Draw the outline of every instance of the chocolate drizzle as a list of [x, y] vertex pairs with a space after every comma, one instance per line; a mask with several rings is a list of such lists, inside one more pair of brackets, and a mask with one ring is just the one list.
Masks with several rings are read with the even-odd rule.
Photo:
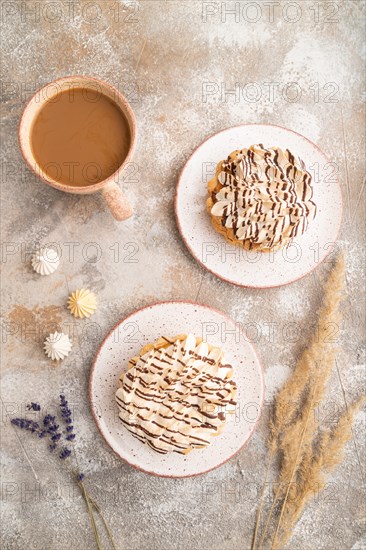
[[198, 344], [194, 335], [189, 335], [183, 340], [170, 341], [165, 337], [166, 346], [154, 349], [130, 361], [128, 371], [121, 375], [120, 382], [121, 387], [116, 391], [116, 400], [120, 411], [119, 417], [128, 430], [136, 437], [158, 452], [164, 454], [170, 451], [185, 452], [193, 448], [209, 445], [211, 436], [219, 434], [226, 419], [222, 409], [228, 404], [235, 406], [236, 383], [231, 380], [232, 365], [222, 364], [223, 354], [220, 348], [210, 347], [205, 343]]
[[217, 179], [221, 186], [220, 190], [214, 194], [211, 215], [220, 217], [222, 226], [233, 230], [235, 237], [240, 241], [248, 240], [251, 245], [258, 244], [263, 248], [270, 248], [280, 245], [285, 238], [286, 242], [305, 232], [316, 214], [316, 206], [313, 200], [312, 177], [306, 170], [303, 161], [288, 150], [284, 151], [279, 148], [265, 148], [260, 144], [234, 153], [221, 163], [221, 170], [217, 175]]

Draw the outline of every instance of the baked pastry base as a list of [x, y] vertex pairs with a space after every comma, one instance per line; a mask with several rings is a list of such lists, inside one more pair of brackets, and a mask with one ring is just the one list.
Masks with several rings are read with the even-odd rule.
[[[154, 349], [155, 350], [168, 347], [173, 344], [177, 340], [185, 340], [188, 336], [185, 334], [180, 334], [173, 337], [165, 337], [163, 336], [157, 339], [154, 343], [150, 343], [143, 346], [138, 355], [131, 358], [128, 364], [128, 369], [135, 367], [138, 360], [141, 356], [145, 354]], [[186, 455], [194, 449], [204, 448], [210, 445], [195, 445], [194, 447], [190, 447], [184, 450], [175, 452]], [[213, 437], [220, 435], [225, 424], [225, 421], [223, 420], [221, 425], [217, 429], [216, 433], [210, 435]], [[204, 340], [200, 337], [196, 337], [196, 347]], [[232, 378], [232, 370], [227, 373], [226, 378], [228, 380]], [[236, 387], [230, 396], [232, 400], [235, 398], [236, 392]], [[209, 352], [213, 349], [218, 346], [213, 346], [207, 343]], [[121, 377], [119, 382], [122, 382]]]
[[[249, 251], [254, 251], [269, 252], [280, 249], [287, 245], [292, 240], [289, 238], [285, 238], [279, 243], [270, 248], [265, 246], [261, 243], [255, 243], [250, 239], [239, 240], [236, 236], [232, 228], [228, 228], [222, 225], [221, 217], [215, 216], [211, 214], [211, 210], [214, 204], [214, 198], [216, 195], [223, 187], [218, 178], [219, 173], [225, 170], [223, 166], [224, 161], [222, 160], [217, 165], [215, 175], [208, 183], [208, 190], [209, 196], [206, 203], [207, 210], [210, 215], [212, 225], [217, 232], [224, 236], [227, 241], [231, 244], [239, 246]], [[240, 150], [236, 150], [229, 155], [228, 160], [233, 161], [240, 152]]]

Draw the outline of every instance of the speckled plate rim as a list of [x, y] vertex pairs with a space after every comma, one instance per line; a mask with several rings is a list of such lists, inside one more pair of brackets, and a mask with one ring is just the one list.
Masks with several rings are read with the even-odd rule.
[[[206, 270], [225, 282], [227, 282], [241, 288], [252, 288], [261, 289], [278, 288], [296, 282], [310, 273], [319, 266], [332, 251], [330, 248], [326, 249], [323, 254], [319, 256], [319, 260], [309, 269], [302, 274], [283, 283], [268, 285], [242, 284], [220, 274], [203, 263], [190, 245], [185, 235], [181, 225], [178, 213], [178, 198], [180, 185], [187, 165], [200, 149], [209, 141], [213, 138], [229, 130], [243, 127], [256, 126], [278, 128], [292, 133], [308, 142], [312, 146], [329, 162], [331, 162], [328, 156], [313, 142], [300, 133], [280, 125], [259, 123], [249, 123], [247, 124], [241, 124], [225, 128], [211, 135], [207, 138], [194, 150], [186, 161], [180, 173], [176, 187], [174, 201], [174, 213], [178, 230], [185, 245], [196, 261]], [[334, 185], [337, 185], [341, 199], [339, 220], [335, 234], [334, 244], [337, 241], [343, 217], [343, 200], [341, 187], [337, 176]]]
[[240, 326], [240, 330], [246, 340], [246, 344], [251, 350], [259, 367], [261, 378], [262, 392], [258, 416], [254, 423], [250, 434], [240, 447], [232, 454], [224, 460], [212, 467], [193, 474], [179, 475], [173, 475], [157, 473], [139, 466], [130, 462], [115, 449], [106, 438], [99, 423], [99, 419], [94, 409], [92, 395], [92, 387], [96, 365], [102, 350], [108, 339], [120, 325], [136, 314], [149, 309], [155, 306], [160, 306], [166, 304], [176, 304], [191, 305], [210, 310], [222, 316], [231, 323], [235, 324], [235, 322], [230, 316], [219, 310], [208, 305], [188, 300], [168, 300], [154, 302], [135, 310], [116, 323], [107, 334], [102, 341], [94, 357], [89, 375], [88, 392], [89, 403], [93, 418], [100, 434], [106, 443], [113, 451], [121, 459], [132, 467], [146, 474], [152, 475], [156, 477], [180, 479], [194, 477], [205, 474], [218, 468], [225, 464], [238, 454], [247, 444], [255, 432], [262, 414], [265, 397], [265, 379], [263, 366], [256, 349], [246, 335], [245, 331]]

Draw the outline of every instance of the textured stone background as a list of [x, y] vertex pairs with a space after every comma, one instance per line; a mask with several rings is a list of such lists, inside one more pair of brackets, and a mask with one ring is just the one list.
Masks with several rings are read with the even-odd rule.
[[[364, 80], [363, 25], [366, 7], [363, 1], [312, 2], [237, 2], [237, 16], [226, 13], [235, 3], [178, 0], [51, 2], [2, 2], [3, 83], [2, 88], [3, 131], [2, 180], [3, 266], [2, 449], [2, 548], [7, 549], [87, 549], [95, 546], [83, 500], [63, 469], [34, 441], [11, 428], [9, 418], [24, 411], [25, 403], [35, 399], [50, 404], [63, 389], [74, 407], [79, 434], [77, 448], [82, 467], [115, 532], [118, 548], [142, 549], [249, 549], [259, 488], [265, 471], [267, 414], [247, 447], [223, 467], [202, 477], [183, 480], [162, 479], [146, 476], [120, 461], [102, 440], [89, 414], [87, 384], [91, 361], [102, 339], [116, 321], [137, 308], [156, 300], [191, 299], [217, 307], [243, 323], [256, 322], [261, 329], [255, 343], [267, 373], [266, 413], [276, 388], [282, 384], [310, 335], [331, 259], [305, 278], [289, 286], [270, 290], [242, 289], [223, 283], [199, 267], [187, 252], [177, 232], [173, 212], [173, 196], [178, 175], [188, 155], [209, 135], [231, 125], [248, 122], [275, 123], [294, 129], [317, 143], [337, 166], [344, 197], [344, 217], [339, 243], [347, 252], [347, 297], [339, 340], [342, 347], [330, 384], [326, 405], [319, 412], [324, 422], [330, 422], [359, 391], [364, 380], [363, 351], [364, 320], [363, 269], [364, 174], [362, 85]], [[61, 76], [80, 73], [100, 77], [119, 87], [130, 100], [138, 119], [139, 139], [134, 161], [123, 184], [135, 207], [135, 216], [123, 225], [114, 222], [99, 196], [81, 197], [66, 195], [40, 184], [24, 166], [17, 144], [17, 123], [27, 100], [40, 85]], [[292, 549], [365, 549], [365, 462], [364, 415], [359, 413], [343, 464], [333, 474], [326, 489], [308, 506], [288, 547]], [[98, 293], [99, 308], [91, 323], [73, 322], [64, 306], [69, 292], [84, 285]], [[29, 251], [38, 243], [58, 242], [63, 254], [61, 267], [53, 276], [42, 279], [31, 271]], [[73, 352], [62, 364], [53, 364], [42, 354], [42, 334], [50, 328], [56, 322], [75, 339]], [[301, 328], [301, 338], [284, 338], [284, 329], [289, 321]], [[208, 81], [221, 91], [204, 98], [202, 91]], [[237, 87], [241, 88], [239, 99], [220, 92]], [[268, 323], [276, 323], [274, 335], [269, 336]], [[74, 242], [74, 258], [68, 253]]]

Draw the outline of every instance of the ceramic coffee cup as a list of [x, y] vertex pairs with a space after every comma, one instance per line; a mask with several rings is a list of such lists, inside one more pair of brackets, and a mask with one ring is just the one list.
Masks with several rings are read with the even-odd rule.
[[[114, 218], [119, 221], [129, 218], [133, 212], [128, 198], [121, 190], [117, 183], [122, 170], [131, 159], [136, 143], [136, 122], [134, 114], [129, 104], [123, 95], [111, 85], [101, 80], [86, 76], [70, 76], [53, 81], [37, 91], [27, 104], [22, 115], [19, 126], [19, 142], [22, 154], [28, 165], [43, 182], [64, 192], [83, 195], [101, 192]], [[36, 161], [32, 151], [31, 140], [32, 124], [45, 103], [60, 93], [71, 88], [84, 88], [92, 90], [96, 90], [109, 98], [120, 108], [126, 119], [130, 130], [130, 145], [128, 153], [120, 167], [110, 176], [106, 179], [97, 183], [84, 186], [75, 186], [62, 183], [54, 179], [44, 172]]]

